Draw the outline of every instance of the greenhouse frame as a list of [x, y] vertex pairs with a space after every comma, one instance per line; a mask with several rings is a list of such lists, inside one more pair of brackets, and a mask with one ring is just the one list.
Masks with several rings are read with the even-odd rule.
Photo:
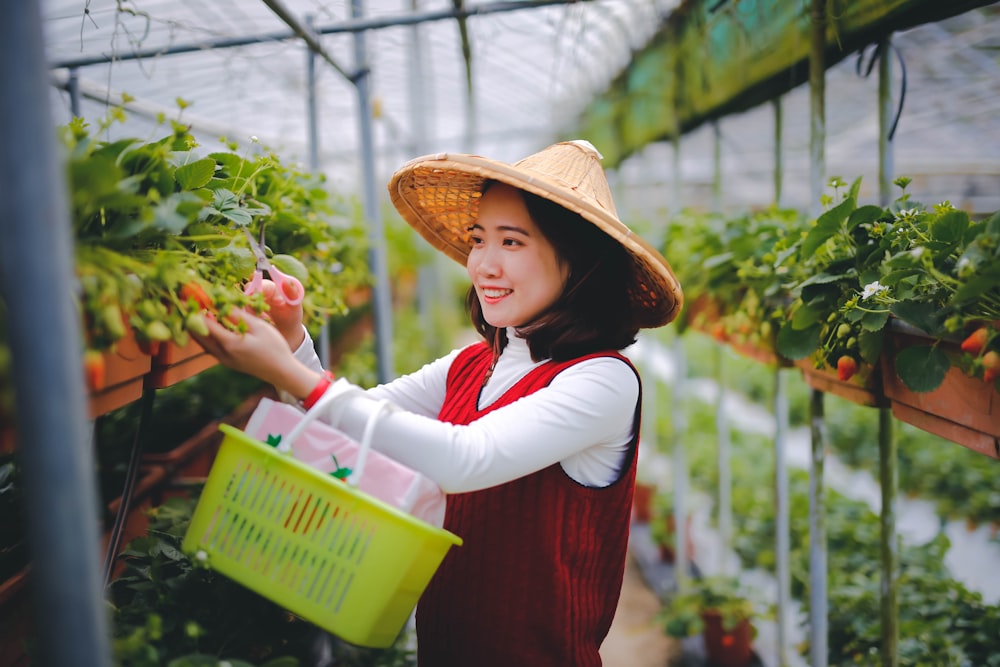
[[[1000, 159], [992, 148], [1000, 132], [1000, 4], [983, 0], [582, 0], [501, 0], [478, 3], [288, 0], [194, 2], [170, 0], [28, 0], [10, 8], [2, 32], [1, 196], [8, 205], [0, 254], [0, 508], [12, 571], [0, 571], [0, 665], [107, 665], [121, 659], [125, 639], [109, 623], [107, 590], [122, 573], [136, 518], [205, 482], [225, 422], [240, 427], [267, 388], [233, 389], [233, 402], [190, 428], [216, 438], [180, 463], [155, 459], [174, 394], [222, 368], [201, 348], [165, 362], [143, 345], [153, 319], [168, 324], [162, 342], [187, 349], [189, 317], [130, 315], [124, 299], [151, 294], [154, 277], [184, 282], [150, 252], [101, 267], [147, 233], [182, 238], [215, 252], [216, 228], [188, 219], [198, 170], [173, 164], [171, 153], [226, 173], [256, 196], [245, 215], [275, 212], [273, 259], [303, 253], [293, 268], [319, 284], [309, 307], [323, 364], [365, 373], [371, 384], [386, 382], [454, 346], [461, 299], [451, 274], [397, 218], [383, 188], [394, 171], [413, 156], [470, 152], [512, 162], [554, 141], [585, 138], [601, 151], [621, 218], [672, 262], [685, 291], [684, 310], [674, 325], [642, 333], [628, 353], [642, 373], [644, 414], [635, 505], [642, 485], [661, 503], [651, 519], [633, 518], [630, 551], [663, 609], [717, 575], [751, 586], [768, 607], [754, 622], [753, 665], [965, 664], [1000, 655], [1000, 590], [989, 573], [1000, 560], [1000, 511], [995, 474], [1000, 452], [1000, 397], [989, 355], [1000, 351], [1000, 257]], [[144, 366], [128, 383], [103, 374], [97, 391], [87, 354], [129, 356], [113, 340], [137, 334]], [[116, 440], [115, 503], [107, 504], [100, 451]], [[177, 178], [177, 193], [132, 198], [143, 179]], [[655, 556], [657, 521], [670, 519], [670, 561]], [[200, 204], [239, 224], [239, 206], [218, 199]], [[672, 636], [693, 664], [716, 665], [681, 635]], [[98, 216], [115, 234], [85, 228], [80, 211]], [[202, 285], [229, 274], [220, 266], [195, 276]], [[130, 150], [152, 165], [128, 174]], [[96, 284], [104, 291], [98, 309], [83, 293]], [[101, 521], [81, 520], [81, 508], [101, 507]], [[890, 244], [887, 225], [913, 245]], [[970, 334], [982, 328], [985, 342], [970, 348]], [[300, 220], [308, 240], [288, 230]]]

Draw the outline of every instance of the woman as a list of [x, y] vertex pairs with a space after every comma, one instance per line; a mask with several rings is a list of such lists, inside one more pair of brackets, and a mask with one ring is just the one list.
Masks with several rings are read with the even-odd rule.
[[[453, 352], [414, 373], [362, 393], [348, 392], [336, 399], [328, 421], [357, 439], [380, 398], [395, 406], [377, 424], [371, 446], [434, 479], [448, 494], [445, 528], [464, 538], [464, 546], [450, 551], [417, 605], [418, 662], [424, 666], [599, 666], [599, 649], [614, 616], [624, 572], [640, 422], [641, 388], [637, 371], [619, 351], [634, 342], [639, 328], [662, 326], [673, 319], [683, 303], [680, 288], [666, 261], [618, 220], [597, 151], [588, 142], [563, 142], [511, 165], [471, 155], [435, 155], [411, 161], [394, 175], [388, 188], [396, 208], [431, 244], [466, 265], [472, 284], [467, 298], [473, 324], [484, 340]], [[271, 285], [267, 290], [273, 325], [247, 314], [248, 333], [236, 334], [213, 322], [203, 345], [226, 365], [259, 376], [308, 408], [327, 390], [340, 391], [347, 385], [322, 369], [301, 321], [301, 308], [289, 306]]]

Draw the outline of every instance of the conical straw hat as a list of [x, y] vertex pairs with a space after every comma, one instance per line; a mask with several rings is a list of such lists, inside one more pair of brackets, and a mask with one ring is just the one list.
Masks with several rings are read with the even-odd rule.
[[653, 328], [669, 323], [679, 313], [683, 300], [681, 288], [666, 259], [646, 242], [630, 230], [617, 216], [610, 190], [597, 150], [587, 141], [570, 141], [555, 144], [512, 164], [468, 154], [433, 154], [411, 160], [394, 174], [388, 186], [391, 200], [404, 219], [435, 247], [464, 266], [471, 248], [469, 230], [477, 216], [482, 187], [486, 180], [496, 180], [553, 201], [578, 214], [601, 229], [624, 247], [633, 258], [633, 275], [628, 291], [640, 328]]

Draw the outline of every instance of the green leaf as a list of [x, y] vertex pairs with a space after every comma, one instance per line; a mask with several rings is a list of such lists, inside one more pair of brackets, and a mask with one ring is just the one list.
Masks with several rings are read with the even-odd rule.
[[927, 333], [932, 333], [939, 327], [938, 308], [933, 304], [925, 302], [907, 301], [901, 301], [891, 305], [890, 310], [892, 314], [901, 320]]
[[180, 234], [195, 217], [201, 205], [200, 198], [188, 192], [182, 192], [169, 195], [153, 209], [153, 217], [152, 226], [172, 234]]
[[177, 168], [174, 173], [175, 179], [182, 190], [191, 190], [203, 187], [209, 182], [214, 175], [216, 168], [216, 161], [210, 158], [204, 158]]
[[962, 239], [965, 231], [969, 225], [969, 217], [966, 212], [957, 210], [951, 210], [934, 220], [930, 228], [931, 235], [935, 240], [950, 244], [958, 244]]
[[813, 254], [828, 240], [842, 230], [843, 224], [849, 214], [856, 206], [855, 200], [849, 197], [836, 206], [822, 214], [807, 235], [802, 245], [802, 254], [807, 257]]
[[825, 320], [827, 313], [827, 309], [810, 304], [802, 304], [795, 312], [791, 320], [791, 326], [796, 329], [806, 329]]
[[220, 212], [222, 216], [240, 226], [248, 226], [252, 221], [252, 215], [243, 209], [235, 208], [233, 209], [225, 209]]
[[881, 355], [883, 347], [884, 331], [880, 330], [876, 331], [862, 330], [858, 336], [859, 351], [863, 360], [869, 363], [875, 364]]
[[777, 338], [777, 348], [779, 353], [787, 359], [796, 360], [806, 358], [818, 347], [822, 326], [818, 324], [805, 329], [796, 329], [791, 323], [786, 321], [779, 331]]
[[885, 326], [888, 320], [889, 315], [889, 311], [878, 311], [874, 312], [864, 312], [861, 322], [863, 329], [869, 331], [881, 331]]
[[861, 224], [868, 224], [876, 221], [884, 214], [884, 209], [875, 205], [865, 205], [854, 210], [848, 217], [847, 225], [848, 231]]
[[897, 354], [895, 362], [897, 377], [913, 392], [929, 392], [939, 387], [950, 367], [950, 363], [946, 354], [937, 347], [927, 346], [915, 346], [904, 349]]

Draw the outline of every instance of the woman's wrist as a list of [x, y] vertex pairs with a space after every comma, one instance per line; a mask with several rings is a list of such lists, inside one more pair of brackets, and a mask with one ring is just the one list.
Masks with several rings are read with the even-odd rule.
[[307, 410], [311, 409], [316, 402], [321, 398], [335, 380], [335, 376], [330, 370], [325, 370], [320, 374], [319, 378], [307, 395], [300, 400], [300, 404]]

